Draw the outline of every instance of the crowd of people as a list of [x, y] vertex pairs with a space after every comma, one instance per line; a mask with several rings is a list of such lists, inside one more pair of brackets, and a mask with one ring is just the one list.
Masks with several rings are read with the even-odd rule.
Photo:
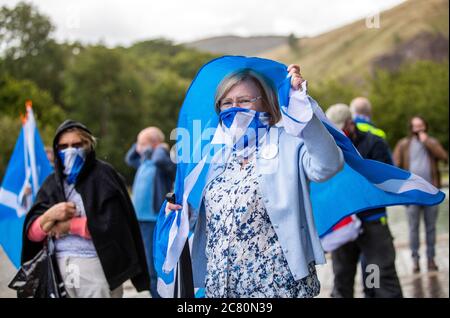
[[[306, 180], [320, 182], [330, 179], [342, 170], [344, 161], [342, 152], [314, 112], [302, 109], [302, 95], [307, 90], [298, 65], [290, 65], [287, 70], [291, 79], [291, 105], [303, 122], [302, 126], [280, 125], [281, 112], [276, 91], [256, 71], [244, 70], [227, 75], [217, 88], [214, 107], [226, 135], [233, 140], [239, 139], [238, 130], [229, 129], [234, 122], [251, 122], [266, 134], [250, 134], [243, 146], [231, 149], [223, 169], [210, 176], [203, 195], [204, 204], [195, 221], [204, 225], [195, 233], [194, 252], [200, 255], [192, 266], [194, 280], [201, 280], [206, 297], [279, 297], [300, 298], [317, 296], [321, 290], [315, 266], [325, 262], [325, 255], [314, 223]], [[53, 146], [45, 150], [54, 165], [54, 173], [47, 178], [25, 220], [23, 239], [22, 264], [32, 259], [49, 238], [55, 242], [58, 265], [69, 297], [122, 297], [123, 283], [130, 278], [137, 291], [148, 290], [153, 298], [159, 298], [153, 257], [154, 233], [158, 214], [167, 194], [173, 190], [176, 168], [164, 135], [158, 127], [147, 127], [140, 132], [125, 157], [126, 164], [136, 169], [131, 195], [121, 175], [110, 165], [94, 157], [96, 140], [90, 130], [81, 123], [68, 120], [62, 123], [55, 134]], [[448, 161], [448, 154], [437, 140], [428, 135], [428, 126], [424, 117], [416, 116], [410, 119], [408, 136], [400, 140], [392, 153], [385, 139], [388, 133], [375, 126], [372, 120], [372, 105], [366, 97], [356, 97], [349, 105], [339, 104], [329, 106], [325, 114], [351, 141], [363, 158], [375, 160], [411, 171], [437, 187], [441, 185], [437, 161]], [[356, 239], [348, 242], [331, 251], [334, 280], [333, 297], [352, 298], [358, 263], [364, 269], [370, 264], [376, 264], [380, 270], [380, 287], [364, 286], [365, 297], [402, 297], [402, 291], [395, 265], [395, 250], [385, 207], [359, 212], [356, 217], [361, 221], [361, 230]], [[409, 221], [411, 251], [415, 273], [419, 271], [419, 227], [422, 211], [426, 229], [428, 271], [438, 270], [435, 260], [435, 243], [438, 206], [408, 205], [406, 209]], [[278, 135], [276, 156], [284, 159], [269, 179], [259, 172], [258, 167], [271, 161], [273, 153], [259, 154], [258, 150], [269, 133]], [[168, 202], [165, 211], [167, 215], [183, 206]], [[74, 267], [78, 272], [78, 278], [74, 279]]]

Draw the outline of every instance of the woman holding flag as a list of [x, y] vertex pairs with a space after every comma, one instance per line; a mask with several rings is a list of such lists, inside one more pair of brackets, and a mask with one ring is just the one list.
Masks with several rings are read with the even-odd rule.
[[[209, 176], [204, 189], [202, 210], [199, 214], [199, 223], [205, 222], [203, 231], [197, 231], [194, 235], [197, 241], [204, 235], [203, 246], [194, 245], [192, 253], [198, 256], [193, 258], [194, 284], [198, 273], [194, 273], [204, 268], [205, 297], [313, 297], [319, 294], [320, 286], [315, 269], [315, 264], [323, 264], [325, 260], [313, 219], [308, 193], [308, 180], [319, 182], [327, 180], [339, 172], [343, 165], [343, 154], [332, 137], [307, 103], [306, 84], [297, 65], [290, 65], [287, 70], [291, 79], [291, 99], [289, 109], [289, 122], [283, 121], [276, 88], [266, 77], [251, 69], [238, 70], [225, 77], [216, 90], [214, 107], [221, 121], [214, 136], [215, 143], [225, 143], [222, 157], [224, 165], [217, 173]], [[184, 208], [180, 205], [167, 203], [166, 213]], [[196, 215], [195, 211], [190, 211], [191, 215]]]
[[326, 262], [319, 238], [324, 236], [340, 221], [347, 216], [376, 207], [411, 204], [432, 205], [440, 203], [446, 197], [442, 192], [418, 176], [384, 163], [363, 159], [351, 142], [325, 115], [315, 100], [307, 94], [307, 87], [296, 65], [286, 66], [278, 62], [260, 58], [237, 56], [224, 56], [204, 64], [191, 84], [179, 114], [176, 145], [177, 173], [175, 184], [175, 197], [170, 197], [161, 207], [155, 234], [154, 255], [155, 267], [158, 274], [158, 291], [162, 298], [193, 294], [197, 297], [311, 297], [318, 295], [320, 287], [314, 266]]

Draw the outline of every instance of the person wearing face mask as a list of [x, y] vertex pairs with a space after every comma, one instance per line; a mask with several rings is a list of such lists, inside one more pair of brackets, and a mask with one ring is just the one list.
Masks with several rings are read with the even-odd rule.
[[[343, 155], [332, 137], [314, 113], [306, 94], [306, 83], [302, 80], [298, 65], [290, 65], [288, 70], [291, 81], [291, 97], [288, 111], [279, 106], [277, 91], [265, 77], [250, 69], [240, 70], [226, 76], [216, 88], [214, 107], [221, 121], [210, 144], [225, 144], [219, 164], [213, 160], [203, 192], [201, 211], [189, 210], [192, 223], [196, 223], [191, 250], [194, 286], [205, 286], [205, 297], [222, 298], [261, 297], [305, 298], [317, 296], [321, 292], [315, 266], [325, 261], [319, 238], [312, 217], [307, 189], [309, 180], [324, 181], [332, 177], [343, 168]], [[165, 209], [166, 217], [183, 206], [168, 202]], [[283, 121], [281, 111], [286, 111], [293, 121]], [[181, 260], [181, 269], [184, 261], [182, 253]]]
[[[380, 284], [371, 288], [363, 281], [366, 297], [377, 298], [397, 298], [402, 297], [402, 292], [395, 266], [395, 250], [392, 237], [387, 222], [386, 207], [359, 212], [357, 216], [361, 221], [362, 231], [356, 239], [345, 244], [332, 251], [332, 261], [334, 276], [334, 286], [331, 296], [337, 298], [353, 298], [354, 280], [360, 256], [364, 257], [365, 265], [377, 265], [380, 272]], [[342, 104], [336, 104], [329, 107], [326, 112], [328, 118], [348, 136], [363, 158], [375, 160], [393, 165], [387, 143], [380, 137], [368, 132], [363, 132], [358, 129], [353, 119], [349, 106]], [[367, 272], [367, 267], [362, 269]]]
[[136, 143], [128, 150], [124, 161], [130, 166], [137, 169], [134, 180], [132, 190], [132, 200], [136, 213], [143, 239], [147, 260], [148, 270], [150, 274], [151, 283], [151, 287], [150, 291], [153, 298], [159, 298], [157, 290], [157, 278], [153, 263], [153, 233], [155, 226], [159, 209], [164, 200], [165, 194], [171, 190], [173, 184], [176, 165], [171, 161], [169, 153], [168, 145], [164, 143], [164, 134], [158, 127], [147, 127], [138, 134]]
[[49, 234], [54, 240], [57, 263], [69, 298], [121, 298], [123, 291], [122, 284], [130, 278], [137, 291], [149, 290], [149, 278], [142, 239], [133, 206], [121, 177], [111, 165], [96, 159], [94, 148], [96, 142], [90, 131], [82, 124], [68, 119], [57, 129], [53, 144], [55, 163], [55, 171], [45, 181], [39, 191], [35, 202], [28, 213], [24, 223], [22, 257], [22, 264], [33, 258], [42, 248]]
[[[438, 167], [438, 161], [448, 162], [448, 154], [441, 145], [438, 140], [428, 135], [428, 125], [425, 119], [420, 116], [413, 116], [409, 122], [409, 136], [402, 139], [398, 142], [394, 150], [394, 161], [397, 166], [420, 176], [439, 189], [441, 185], [440, 175]], [[427, 248], [426, 252], [428, 260], [428, 271], [437, 271], [438, 267], [434, 259], [435, 255], [435, 247], [436, 225], [438, 213], [438, 206], [428, 206], [408, 205], [406, 208], [409, 222], [410, 238], [410, 245], [413, 261], [413, 272], [416, 273], [420, 272], [419, 259], [419, 248], [420, 244], [419, 231], [421, 213], [423, 212], [423, 216], [426, 230], [426, 244]]]

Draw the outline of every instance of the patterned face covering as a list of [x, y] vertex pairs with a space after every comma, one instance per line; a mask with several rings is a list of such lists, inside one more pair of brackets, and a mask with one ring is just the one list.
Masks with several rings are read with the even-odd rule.
[[64, 168], [63, 172], [66, 177], [67, 175], [67, 180], [68, 184], [74, 184], [82, 168], [85, 161], [86, 156], [86, 152], [84, 148], [75, 148], [71, 147], [60, 151], [58, 153]]
[[269, 127], [269, 121], [270, 117], [268, 113], [264, 112], [258, 112], [253, 110], [241, 108], [231, 108], [220, 112], [219, 116], [226, 134], [231, 137], [233, 144], [233, 149], [239, 157], [248, 158], [254, 151], [258, 149]]

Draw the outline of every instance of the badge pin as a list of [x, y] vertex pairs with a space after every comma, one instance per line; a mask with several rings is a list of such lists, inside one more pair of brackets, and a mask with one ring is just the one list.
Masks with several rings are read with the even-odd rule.
[[278, 151], [278, 146], [275, 144], [268, 144], [270, 145], [265, 145], [262, 150], [261, 153], [262, 158], [267, 159], [272, 159], [277, 155]]

